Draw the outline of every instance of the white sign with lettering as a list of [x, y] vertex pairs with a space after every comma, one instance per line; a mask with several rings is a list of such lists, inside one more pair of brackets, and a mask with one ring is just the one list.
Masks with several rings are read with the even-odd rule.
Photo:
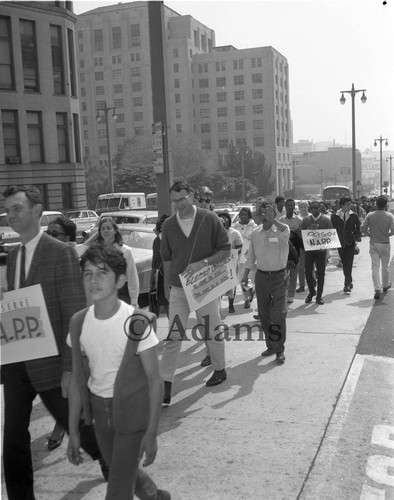
[[341, 244], [336, 229], [307, 229], [302, 231], [302, 237], [305, 251], [317, 250], [321, 249], [340, 248]]

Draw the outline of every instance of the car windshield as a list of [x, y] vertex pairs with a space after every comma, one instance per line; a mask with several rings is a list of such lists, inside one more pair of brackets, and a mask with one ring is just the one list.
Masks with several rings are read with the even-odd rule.
[[152, 249], [154, 238], [155, 240], [156, 236], [153, 232], [133, 231], [122, 231], [123, 240], [125, 244], [133, 248]]
[[66, 211], [65, 216], [70, 219], [74, 218], [78, 218], [80, 214], [80, 211], [74, 211], [72, 212], [67, 212]]

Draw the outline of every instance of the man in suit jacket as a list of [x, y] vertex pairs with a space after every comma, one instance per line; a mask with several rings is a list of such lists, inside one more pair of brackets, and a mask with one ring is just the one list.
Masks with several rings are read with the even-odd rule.
[[[69, 322], [72, 315], [85, 306], [86, 301], [83, 289], [81, 275], [75, 250], [70, 246], [42, 232], [40, 222], [43, 205], [39, 190], [32, 186], [11, 186], [4, 193], [7, 216], [9, 224], [21, 237], [21, 245], [10, 250], [7, 259], [7, 273], [8, 291], [37, 284], [41, 285], [49, 316], [60, 355], [4, 365], [2, 372], [4, 385], [4, 399], [5, 403], [3, 455], [5, 481], [9, 500], [34, 499], [32, 459], [30, 445], [30, 435], [28, 431], [33, 401], [38, 393], [49, 411], [64, 429], [68, 430], [68, 412], [67, 391], [71, 368], [71, 352], [65, 341], [68, 333]], [[91, 425], [82, 427], [81, 439], [83, 448], [95, 459], [101, 458]]]

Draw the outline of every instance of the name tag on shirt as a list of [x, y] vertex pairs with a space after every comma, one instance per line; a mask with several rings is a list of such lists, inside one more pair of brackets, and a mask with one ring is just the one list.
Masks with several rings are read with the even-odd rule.
[[269, 243], [272, 244], [278, 244], [278, 238], [276, 237], [270, 237], [269, 239]]

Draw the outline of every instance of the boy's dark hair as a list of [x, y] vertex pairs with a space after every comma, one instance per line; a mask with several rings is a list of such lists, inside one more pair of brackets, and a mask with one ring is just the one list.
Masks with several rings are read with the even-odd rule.
[[352, 199], [350, 197], [346, 196], [341, 198], [340, 197], [339, 204], [341, 206], [342, 206], [349, 202], [352, 202]]
[[127, 263], [121, 251], [109, 243], [104, 242], [94, 242], [85, 252], [82, 256], [80, 262], [81, 269], [83, 271], [85, 263], [89, 262], [95, 265], [103, 264], [109, 268], [115, 273], [116, 279], [121, 275], [126, 273]]
[[277, 197], [276, 195], [274, 202], [275, 200], [275, 204], [276, 204], [282, 201], [283, 203], [285, 200], [285, 198], [283, 196], [279, 195]]
[[294, 198], [290, 197], [285, 200], [285, 204], [288, 202], [293, 202], [295, 205], [295, 201]]
[[59, 217], [49, 223], [52, 224], [56, 224], [62, 227], [67, 237], [68, 236], [69, 236], [70, 242], [76, 242], [76, 235], [77, 227], [75, 223], [71, 220], [63, 217]]
[[387, 203], [387, 198], [384, 196], [379, 196], [376, 201], [376, 203], [377, 207], [381, 209], [386, 207]]
[[42, 207], [41, 212], [42, 214], [43, 206], [43, 202], [41, 193], [38, 188], [32, 185], [21, 185], [23, 186], [12, 185], [7, 188], [3, 193], [4, 198], [8, 198], [10, 196], [18, 193], [19, 192], [24, 192], [26, 196], [29, 201], [31, 207], [40, 203]]
[[229, 224], [229, 227], [231, 227], [231, 222], [232, 224], [231, 217], [228, 212], [224, 211], [219, 213], [217, 215], [221, 218], [223, 218], [224, 216], [225, 220], [226, 218]]
[[117, 225], [113, 218], [104, 216], [100, 219], [98, 227], [98, 241], [102, 242], [103, 241], [104, 241], [102, 236], [101, 235], [101, 229], [102, 225], [106, 222], [110, 223], [113, 227], [115, 231], [115, 242], [121, 246], [123, 245], [123, 240], [122, 235], [119, 230]]
[[189, 193], [193, 192], [192, 188], [185, 182], [183, 181], [176, 181], [170, 188], [170, 192], [172, 191], [179, 192], [182, 190], [184, 190], [188, 192]]

